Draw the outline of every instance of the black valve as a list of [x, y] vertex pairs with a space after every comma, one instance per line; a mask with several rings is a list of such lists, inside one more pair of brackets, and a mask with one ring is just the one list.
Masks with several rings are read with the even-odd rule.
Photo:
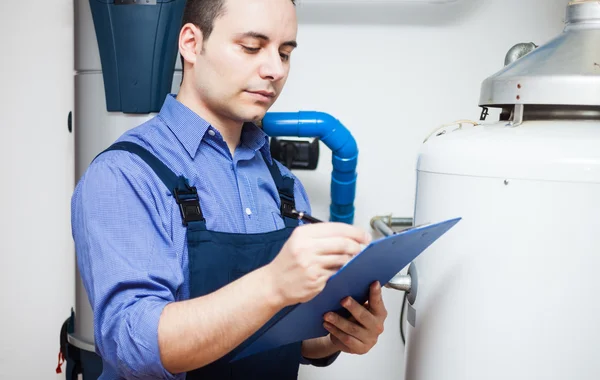
[[270, 141], [270, 149], [272, 157], [279, 161], [289, 169], [314, 170], [317, 168], [319, 156], [319, 139], [315, 137], [312, 141], [308, 140], [285, 140], [272, 137]]

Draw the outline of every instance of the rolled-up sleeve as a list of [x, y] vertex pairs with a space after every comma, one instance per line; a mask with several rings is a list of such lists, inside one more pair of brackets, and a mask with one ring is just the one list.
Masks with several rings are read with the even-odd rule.
[[77, 256], [78, 267], [93, 310], [95, 343], [98, 352], [119, 376], [125, 378], [148, 378], [175, 379], [179, 377], [168, 372], [162, 365], [158, 343], [158, 326], [161, 314], [165, 306], [176, 299], [176, 295], [184, 280], [180, 258], [170, 236], [168, 209], [160, 199], [160, 194], [146, 178], [147, 174], [134, 165], [127, 166], [129, 158], [121, 159], [118, 167], [113, 157], [126, 157], [124, 152], [111, 152], [109, 158], [104, 157], [91, 165], [76, 187], [72, 200], [72, 230]]

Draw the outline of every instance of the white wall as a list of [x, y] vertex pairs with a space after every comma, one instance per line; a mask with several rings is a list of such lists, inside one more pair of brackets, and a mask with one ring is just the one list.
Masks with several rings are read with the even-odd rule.
[[[505, 52], [515, 43], [526, 41], [542, 43], [561, 31], [566, 0], [462, 0], [451, 6], [409, 7], [405, 5], [376, 5], [369, 1], [359, 6], [304, 6], [299, 0], [299, 48], [294, 54], [292, 75], [284, 93], [272, 111], [316, 110], [328, 112], [340, 119], [354, 134], [360, 149], [356, 223], [368, 229], [371, 216], [392, 213], [396, 216], [412, 216], [415, 179], [415, 158], [424, 136], [440, 124], [463, 118], [478, 119], [480, 111], [477, 104], [481, 80], [502, 67]], [[53, 379], [58, 349], [58, 332], [74, 301], [74, 264], [70, 230], [69, 202], [73, 185], [73, 140], [66, 127], [66, 118], [73, 105], [73, 38], [72, 1], [68, 0], [0, 1], [0, 132], [4, 145], [0, 151], [0, 173], [3, 185], [0, 189], [0, 284], [2, 288], [0, 322], [0, 379]], [[324, 369], [302, 367], [301, 379], [403, 379], [403, 351], [398, 328], [401, 293], [385, 289], [384, 296], [389, 312], [385, 333], [371, 353], [364, 356], [343, 356], [331, 367]], [[331, 154], [324, 148], [318, 172], [298, 173], [311, 195], [315, 216], [328, 217]]]
[[32, 1], [0, 1], [0, 137], [0, 179], [0, 375], [0, 379], [57, 379], [63, 377], [55, 374], [59, 349], [59, 334], [61, 325], [68, 316], [74, 301], [74, 253], [71, 240], [69, 207], [71, 193], [74, 185], [73, 158], [73, 139], [67, 128], [67, 117], [73, 103], [73, 21], [71, 0], [36, 0]]

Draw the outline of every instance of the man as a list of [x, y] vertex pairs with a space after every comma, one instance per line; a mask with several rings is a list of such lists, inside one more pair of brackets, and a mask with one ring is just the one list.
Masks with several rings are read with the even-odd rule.
[[78, 184], [72, 200], [72, 221], [80, 271], [93, 309], [96, 347], [103, 360], [103, 379], [134, 378], [243, 379], [297, 379], [299, 363], [327, 366], [342, 352], [362, 355], [371, 349], [382, 332], [386, 313], [379, 284], [372, 284], [368, 308], [348, 298], [341, 302], [353, 315], [349, 320], [335, 314], [324, 316], [324, 325], [331, 335], [298, 343], [229, 363], [236, 349], [286, 306], [308, 301], [322, 291], [328, 278], [369, 242], [370, 236], [359, 228], [339, 223], [303, 225], [282, 211], [284, 203], [310, 213], [308, 198], [300, 182], [284, 167], [270, 157], [267, 136], [252, 121], [260, 120], [278, 97], [287, 78], [297, 30], [295, 4], [290, 0], [188, 0], [178, 45], [184, 66], [184, 78], [178, 96], [168, 95], [159, 115], [124, 134], [113, 146], [95, 159]]

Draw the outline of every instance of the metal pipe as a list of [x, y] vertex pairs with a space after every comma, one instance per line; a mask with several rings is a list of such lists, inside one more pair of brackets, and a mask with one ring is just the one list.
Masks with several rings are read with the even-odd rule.
[[371, 219], [370, 223], [372, 228], [376, 230], [385, 236], [389, 236], [395, 234], [391, 227], [412, 227], [414, 222], [413, 218], [401, 217], [393, 217], [390, 215], [385, 215], [383, 216], [376, 216]]
[[394, 231], [382, 220], [384, 219], [377, 219], [373, 221], [372, 226], [374, 229], [378, 231], [385, 236], [390, 236], [394, 234]]
[[414, 224], [413, 218], [397, 217], [391, 217], [390, 220], [389, 224], [393, 227], [409, 227], [413, 226], [413, 222]]
[[[372, 228], [385, 236], [390, 236], [395, 234], [395, 231], [390, 227], [412, 227], [414, 222], [413, 218], [399, 217], [393, 217], [389, 216], [376, 216], [372, 218], [370, 223]], [[410, 274], [406, 275], [398, 274], [388, 282], [385, 287], [410, 293], [412, 285], [412, 279]]]

